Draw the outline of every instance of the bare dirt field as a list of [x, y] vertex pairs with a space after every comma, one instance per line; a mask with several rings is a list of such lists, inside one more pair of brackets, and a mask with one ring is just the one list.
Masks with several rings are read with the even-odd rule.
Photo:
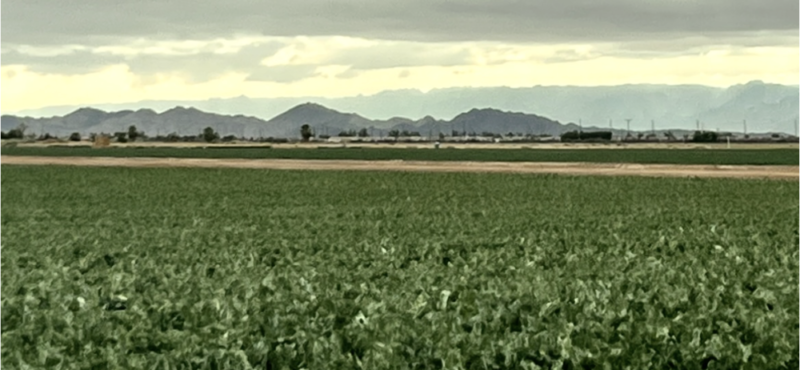
[[109, 167], [185, 167], [314, 170], [410, 171], [421, 172], [482, 172], [505, 173], [540, 173], [578, 175], [681, 177], [748, 178], [780, 179], [797, 181], [800, 177], [800, 166], [725, 166], [703, 165], [653, 165], [631, 164], [570, 163], [494, 162], [450, 162], [409, 161], [311, 160], [260, 159], [223, 159], [155, 158], [57, 157], [13, 156], [0, 156], [0, 163], [4, 165], [55, 165]]

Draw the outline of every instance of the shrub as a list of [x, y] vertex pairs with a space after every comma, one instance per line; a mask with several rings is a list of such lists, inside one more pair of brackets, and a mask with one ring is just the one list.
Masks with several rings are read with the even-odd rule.
[[127, 133], [125, 132], [116, 132], [115, 131], [114, 136], [119, 143], [126, 143], [128, 142]]
[[600, 141], [604, 140], [609, 141], [612, 139], [612, 132], [608, 131], [595, 131], [591, 132], [575, 131], [571, 131], [565, 133], [561, 135], [561, 141], [585, 141], [589, 140], [594, 141]]
[[692, 142], [698, 143], [702, 143], [717, 142], [718, 140], [718, 133], [711, 131], [696, 131], [692, 138]]

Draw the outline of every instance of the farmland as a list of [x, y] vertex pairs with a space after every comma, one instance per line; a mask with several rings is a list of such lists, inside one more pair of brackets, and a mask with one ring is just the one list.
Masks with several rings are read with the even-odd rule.
[[567, 176], [503, 174], [267, 171], [223, 169], [33, 167], [2, 166], [2, 366], [12, 368], [98, 368], [272, 369], [535, 368], [798, 368], [798, 183], [781, 181]]
[[606, 148], [586, 149], [456, 149], [373, 148], [305, 147], [287, 149], [283, 148], [226, 146], [182, 148], [170, 147], [119, 147], [100, 149], [93, 149], [88, 147], [17, 147], [3, 146], [0, 152], [5, 156], [106, 157], [198, 158], [243, 159], [307, 159], [330, 160], [373, 160], [442, 161], [552, 162], [638, 163], [642, 164], [729, 165], [790, 165], [797, 166], [800, 162], [797, 148], [765, 149], [659, 149], [655, 148], [615, 149]]

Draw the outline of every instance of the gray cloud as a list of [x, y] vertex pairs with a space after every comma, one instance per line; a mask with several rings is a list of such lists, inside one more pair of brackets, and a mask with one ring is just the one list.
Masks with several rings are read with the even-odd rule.
[[194, 54], [186, 55], [140, 54], [132, 56], [117, 55], [93, 52], [87, 49], [56, 56], [37, 56], [21, 53], [13, 48], [4, 48], [2, 55], [4, 65], [20, 64], [35, 72], [43, 73], [80, 74], [90, 73], [115, 64], [127, 64], [132, 72], [143, 77], [163, 73], [175, 73], [179, 74], [190, 82], [201, 82], [211, 80], [226, 73], [258, 70], [262, 59], [273, 54], [283, 45], [277, 42], [243, 47], [236, 53], [224, 54], [216, 54], [205, 51]]
[[518, 42], [556, 42], [627, 41], [671, 38], [677, 35], [706, 35], [764, 31], [794, 31], [798, 29], [798, 2], [783, 0], [658, 0], [565, 0], [561, 1], [483, 0], [411, 0], [399, 2], [360, 0], [325, 2], [310, 0], [276, 1], [231, 0], [226, 2], [168, 1], [144, 0], [140, 1], [30, 0], [5, 0], [1, 20], [3, 42], [36, 45], [71, 43], [85, 44], [110, 43], [121, 38], [209, 38], [241, 33], [281, 36], [306, 35], [338, 35], [427, 42], [480, 40]]
[[[318, 66], [333, 65], [349, 66], [347, 70], [336, 75], [339, 79], [356, 77], [366, 70], [418, 66], [452, 66], [470, 64], [470, 51], [462, 46], [442, 46], [419, 43], [403, 43], [379, 44], [354, 48], [333, 48], [327, 51], [318, 59], [308, 64], [296, 64], [272, 66], [261, 65], [262, 60], [276, 54], [287, 43], [275, 41], [241, 47], [236, 53], [214, 54], [213, 49], [206, 46], [184, 54], [172, 55], [161, 50], [157, 53], [134, 47], [120, 47], [112, 48], [83, 46], [61, 50], [44, 47], [33, 52], [19, 48], [4, 46], [2, 51], [3, 61], [6, 65], [22, 64], [35, 73], [82, 74], [94, 72], [115, 64], [126, 64], [132, 72], [147, 80], [147, 76], [166, 73], [178, 75], [190, 82], [204, 82], [231, 72], [249, 73], [248, 81], [291, 82], [318, 75], [315, 71]], [[301, 45], [300, 49], [325, 47], [320, 45]]]
[[19, 64], [24, 65], [30, 70], [41, 73], [85, 74], [100, 70], [111, 65], [125, 62], [124, 58], [118, 56], [102, 55], [93, 54], [85, 51], [71, 53], [54, 57], [42, 56], [35, 56], [21, 53], [15, 50], [4, 50], [2, 53], [3, 65], [14, 65]]
[[542, 62], [547, 63], [563, 63], [580, 61], [584, 61], [596, 58], [602, 56], [598, 54], [596, 55], [584, 55], [572, 50], [558, 50], [554, 56], [547, 58]]
[[253, 69], [247, 79], [249, 81], [253, 81], [262, 82], [267, 81], [283, 83], [293, 82], [307, 78], [316, 76], [315, 71], [317, 67], [312, 65], [281, 65], [267, 67], [263, 66]]

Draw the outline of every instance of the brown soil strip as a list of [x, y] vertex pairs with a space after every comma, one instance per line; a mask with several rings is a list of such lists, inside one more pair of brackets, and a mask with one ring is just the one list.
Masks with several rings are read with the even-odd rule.
[[351, 170], [376, 171], [456, 172], [532, 173], [580, 175], [637, 176], [676, 177], [756, 178], [796, 180], [800, 179], [800, 166], [735, 166], [687, 165], [613, 164], [589, 163], [519, 162], [499, 162], [411, 161], [307, 160], [267, 159], [205, 159], [183, 158], [122, 158], [100, 157], [46, 157], [24, 156], [0, 156], [0, 163], [4, 165], [55, 165], [117, 167], [178, 167], [233, 168], [298, 170]]
[[[469, 143], [441, 142], [441, 149], [539, 149], [543, 150], [554, 149], [673, 149], [727, 149], [727, 143], [691, 143], [671, 142], [651, 143], [619, 142], [609, 143], [571, 143], [549, 142], [525, 143]], [[135, 142], [137, 143], [111, 143], [111, 147], [126, 148], [134, 147], [157, 148], [181, 148], [222, 147], [229, 148], [263, 146], [278, 149], [286, 149], [301, 148], [305, 149], [328, 148], [383, 148], [406, 149], [433, 149], [434, 145], [430, 143], [407, 143], [403, 142], [393, 143], [364, 143], [354, 142], [344, 143], [322, 142], [300, 143], [258, 143], [242, 142], [209, 144], [204, 143]], [[731, 143], [730, 149], [800, 149], [799, 143]], [[19, 147], [79, 146], [86, 146], [92, 143], [85, 142], [59, 142], [49, 143], [45, 142], [25, 143], [18, 143]]]

